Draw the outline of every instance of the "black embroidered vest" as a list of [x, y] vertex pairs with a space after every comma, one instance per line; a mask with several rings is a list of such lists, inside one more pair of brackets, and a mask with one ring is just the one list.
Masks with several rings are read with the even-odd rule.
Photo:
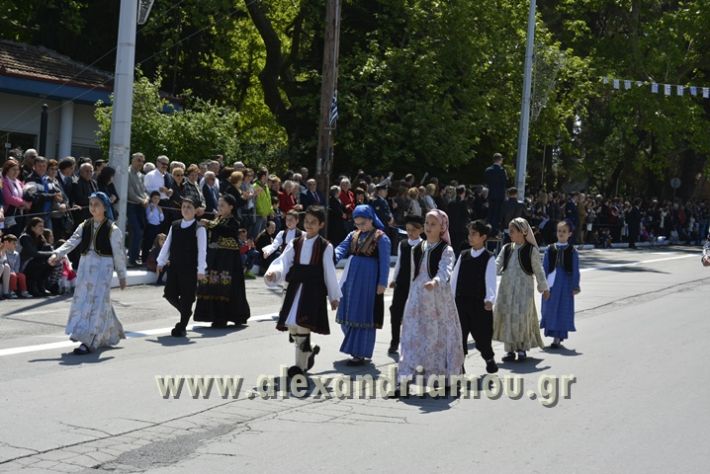
[[493, 254], [486, 249], [477, 257], [472, 257], [470, 250], [462, 252], [457, 279], [456, 294], [456, 299], [459, 300], [475, 302], [481, 302], [485, 300], [486, 290], [486, 283], [485, 276], [488, 263]]
[[[427, 270], [428, 274], [431, 279], [435, 277], [438, 271], [441, 258], [446, 247], [446, 242], [441, 241], [428, 251]], [[414, 258], [414, 275], [413, 280], [415, 280], [419, 273], [421, 261], [423, 257], [423, 253], [422, 245], [425, 241], [422, 241], [412, 250]]]
[[548, 275], [554, 271], [558, 264], [560, 264], [566, 273], [571, 274], [573, 270], [572, 265], [573, 252], [575, 251], [573, 245], [568, 245], [561, 253], [555, 244], [549, 246], [548, 251]]
[[399, 258], [399, 271], [396, 277], [395, 282], [396, 288], [403, 291], [407, 291], [409, 287], [409, 283], [411, 275], [411, 257], [412, 247], [406, 239], [400, 243], [399, 250], [400, 253]]
[[93, 241], [93, 248], [96, 253], [101, 256], [113, 256], [113, 253], [110, 240], [110, 236], [112, 231], [112, 226], [113, 222], [107, 219], [102, 222], [95, 233], [93, 230], [93, 219], [86, 219], [82, 225], [82, 239], [79, 248], [81, 255], [85, 255], [89, 252], [90, 245]]
[[197, 238], [197, 220], [185, 229], [181, 228], [181, 224], [182, 220], [177, 220], [171, 224], [171, 236], [170, 255], [169, 259], [170, 263], [170, 269], [175, 271], [182, 270], [192, 272], [197, 270], [198, 249]]
[[[532, 251], [538, 248], [526, 242], [523, 246], [519, 248], [518, 255], [519, 262], [524, 272], [529, 275], [533, 275], [532, 260]], [[511, 256], [513, 252], [512, 244], [506, 244], [503, 248], [504, 255], [503, 270], [504, 272], [506, 270]]]

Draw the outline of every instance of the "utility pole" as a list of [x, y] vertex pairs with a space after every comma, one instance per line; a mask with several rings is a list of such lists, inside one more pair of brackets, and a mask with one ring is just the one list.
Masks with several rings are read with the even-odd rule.
[[130, 149], [135, 59], [135, 45], [136, 39], [138, 2], [134, 0], [121, 0], [113, 95], [109, 156], [109, 163], [115, 170], [115, 184], [119, 197], [119, 217], [118, 226], [125, 233], [129, 157]]
[[332, 169], [333, 153], [333, 133], [335, 126], [335, 120], [331, 120], [331, 107], [336, 96], [338, 71], [339, 38], [340, 34], [340, 16], [341, 0], [327, 0], [326, 7], [326, 19], [321, 94], [320, 115], [316, 169], [316, 178], [318, 182], [318, 186], [324, 194], [327, 210], [329, 202], [330, 174]]
[[127, 199], [129, 158], [130, 151], [134, 78], [135, 62], [135, 49], [137, 26], [146, 22], [154, 0], [120, 0], [120, 12], [114, 83], [109, 154], [109, 163], [115, 170], [114, 182], [119, 196], [119, 220], [117, 224], [123, 233], [125, 232]]
[[534, 44], [536, 0], [530, 0], [530, 7], [528, 20], [527, 39], [524, 68], [524, 78], [518, 144], [516, 175], [516, 186], [518, 190], [518, 196], [519, 200], [523, 200], [525, 196], [527, 157], [530, 116], [533, 52]]

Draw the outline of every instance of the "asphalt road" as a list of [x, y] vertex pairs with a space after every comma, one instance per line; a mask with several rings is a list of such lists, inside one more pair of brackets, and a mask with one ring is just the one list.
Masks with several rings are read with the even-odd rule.
[[[294, 351], [284, 335], [274, 330], [273, 316], [279, 309], [282, 295], [266, 289], [260, 280], [248, 281], [247, 292], [254, 316], [247, 327], [237, 330], [217, 330], [196, 326], [185, 340], [176, 340], [167, 334], [178, 318], [157, 287], [135, 287], [112, 293], [115, 308], [130, 337], [117, 347], [79, 358], [70, 353], [74, 346], [62, 332], [69, 310], [69, 299], [0, 301], [0, 471], [55, 472], [107, 471], [122, 472], [368, 472], [454, 472], [476, 470], [487, 472], [706, 472], [709, 452], [706, 436], [710, 418], [707, 342], [710, 338], [710, 270], [701, 267], [697, 248], [672, 249], [587, 251], [582, 253], [582, 291], [577, 300], [577, 329], [561, 351], [532, 350], [526, 362], [501, 364], [500, 381], [524, 384], [519, 399], [484, 391], [475, 397], [412, 397], [405, 399], [334, 397], [335, 387], [327, 386], [329, 395], [264, 399], [250, 397], [260, 375], [278, 376], [282, 365], [291, 365]], [[331, 336], [313, 336], [322, 349], [311, 372], [314, 378], [370, 374], [383, 379], [395, 362], [386, 352], [389, 341], [389, 325], [379, 332], [372, 366], [354, 369], [343, 366], [347, 356], [337, 352], [343, 336], [333, 322]], [[239, 398], [222, 398], [214, 388], [208, 398], [192, 397], [186, 383], [179, 398], [161, 396], [155, 376], [241, 376], [244, 380]], [[465, 362], [468, 375], [483, 375], [484, 363], [473, 349]], [[555, 377], [567, 377], [569, 396], [551, 384]], [[497, 359], [503, 355], [501, 345], [495, 345]]]

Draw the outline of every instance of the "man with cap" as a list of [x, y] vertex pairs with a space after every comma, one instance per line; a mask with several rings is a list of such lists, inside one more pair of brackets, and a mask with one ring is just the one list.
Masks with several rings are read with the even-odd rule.
[[376, 195], [372, 202], [372, 206], [380, 220], [387, 226], [390, 227], [395, 223], [387, 200], [388, 192], [388, 187], [386, 183], [379, 183], [376, 188]]

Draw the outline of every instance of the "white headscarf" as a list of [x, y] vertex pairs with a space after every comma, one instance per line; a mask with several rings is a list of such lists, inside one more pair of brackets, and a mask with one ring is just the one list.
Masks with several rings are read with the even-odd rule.
[[514, 227], [525, 236], [525, 240], [530, 244], [536, 247], [538, 246], [534, 234], [530, 225], [526, 219], [522, 218], [515, 218], [510, 222], [510, 226]]

